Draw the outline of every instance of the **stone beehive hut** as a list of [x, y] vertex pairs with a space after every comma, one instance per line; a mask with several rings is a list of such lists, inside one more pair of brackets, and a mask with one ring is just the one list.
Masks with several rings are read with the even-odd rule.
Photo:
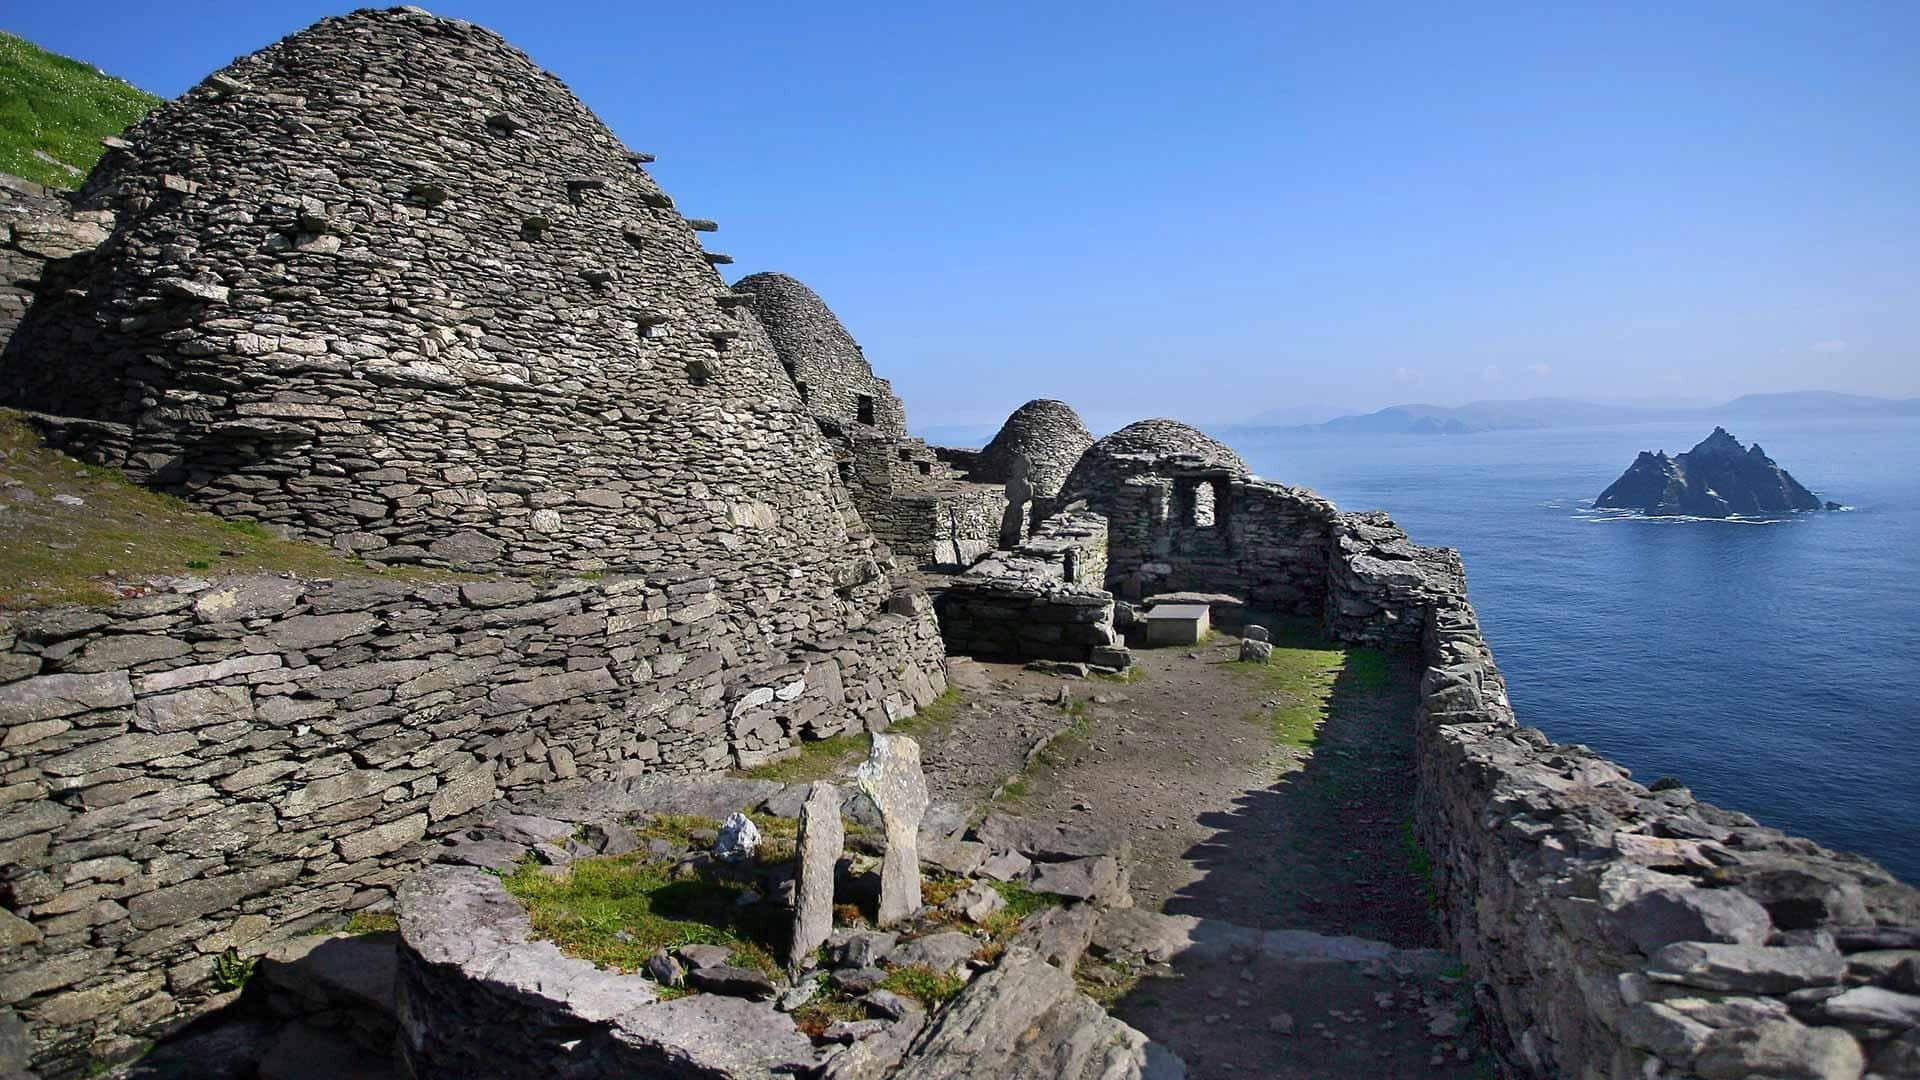
[[754, 595], [766, 610], [832, 607], [836, 586], [871, 573], [832, 497], [830, 456], [768, 342], [716, 272], [695, 231], [623, 145], [562, 83], [489, 30], [405, 8], [332, 17], [227, 67], [137, 125], [88, 180], [83, 201], [118, 214], [118, 224], [95, 258], [35, 304], [0, 365], [0, 399], [33, 410], [108, 423], [83, 426], [122, 447], [130, 474], [226, 513], [251, 516], [375, 559], [517, 572], [686, 570]]
[[1063, 401], [1037, 398], [1016, 409], [980, 455], [975, 478], [1006, 480], [1015, 455], [1024, 456], [1033, 466], [1031, 479], [1034, 495], [1048, 497], [1058, 494], [1067, 477], [1094, 441], [1090, 433], [1075, 411]]
[[809, 286], [786, 274], [761, 272], [737, 280], [733, 288], [747, 298], [810, 413], [838, 431], [892, 438], [904, 437], [906, 430], [905, 411], [887, 380], [877, 377], [858, 344], [820, 297]]
[[1215, 471], [1230, 477], [1244, 478], [1250, 474], [1247, 465], [1233, 449], [1188, 425], [1171, 419], [1156, 418], [1137, 421], [1097, 441], [1080, 457], [1061, 489], [1062, 498], [1087, 498], [1094, 509], [1104, 512], [1115, 491], [1131, 477], [1167, 475], [1174, 471], [1187, 472]]

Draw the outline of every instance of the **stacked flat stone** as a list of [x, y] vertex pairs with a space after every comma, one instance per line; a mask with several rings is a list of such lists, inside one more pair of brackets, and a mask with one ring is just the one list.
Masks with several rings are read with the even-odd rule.
[[114, 217], [110, 211], [76, 211], [64, 193], [51, 191], [38, 183], [0, 173], [0, 349], [5, 346], [30, 305], [49, 262], [86, 257], [107, 238]]
[[1016, 455], [1025, 457], [1032, 467], [1030, 479], [1034, 495], [1041, 497], [1057, 496], [1071, 471], [1095, 441], [1075, 411], [1066, 403], [1051, 399], [1035, 399], [1017, 408], [980, 454], [973, 479], [1006, 482]]
[[1139, 420], [1097, 441], [1082, 455], [1059, 490], [1062, 500], [1086, 498], [1094, 511], [1107, 512], [1104, 504], [1127, 479], [1140, 475], [1167, 475], [1172, 468], [1190, 472], [1221, 470], [1233, 477], [1244, 478], [1251, 474], [1246, 464], [1231, 447], [1182, 422], [1163, 418]]
[[332, 17], [233, 64], [139, 122], [88, 179], [80, 204], [118, 219], [95, 258], [45, 287], [0, 361], [0, 401], [32, 410], [122, 426], [128, 474], [231, 516], [249, 516], [371, 559], [520, 573], [681, 570], [714, 577], [719, 594], [749, 607], [757, 624], [738, 644], [749, 655], [808, 631], [835, 633], [884, 600], [884, 589], [843, 596], [851, 581], [872, 580], [870, 545], [834, 506], [831, 456], [769, 343], [714, 270], [691, 225], [610, 131], [555, 78], [489, 30], [407, 8]]
[[730, 668], [735, 633], [709, 578], [606, 577], [541, 585], [519, 580], [451, 582], [261, 576], [175, 582], [100, 610], [65, 607], [0, 615], [0, 1026], [15, 1009], [33, 1025], [28, 1055], [51, 1075], [126, 1051], [154, 1029], [173, 1027], [215, 998], [214, 963], [228, 946], [249, 957], [383, 898], [432, 845], [501, 793], [530, 792], [556, 782], [654, 780], [654, 773], [706, 773], [769, 760], [808, 739], [888, 726], [944, 691], [941, 642], [924, 594], [908, 592], [857, 631], [794, 650], [778, 665]]
[[[804, 386], [806, 408], [814, 416], [848, 433], [863, 428], [890, 439], [906, 435], [905, 409], [887, 381], [876, 376], [863, 351], [825, 302], [809, 286], [786, 274], [762, 271], [736, 280], [733, 290], [743, 295], [774, 346], [793, 383]], [[865, 397], [869, 402], [864, 420], [860, 398]]]

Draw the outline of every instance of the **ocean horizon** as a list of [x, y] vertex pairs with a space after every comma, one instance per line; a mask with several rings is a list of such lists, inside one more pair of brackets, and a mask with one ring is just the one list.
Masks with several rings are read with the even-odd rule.
[[1765, 519], [1650, 518], [1589, 507], [1641, 450], [1685, 451], [1710, 431], [1698, 421], [1435, 436], [1287, 432], [1240, 438], [1234, 444], [1261, 478], [1311, 488], [1346, 510], [1386, 510], [1419, 544], [1457, 548], [1465, 560], [1471, 593], [1521, 721], [1560, 742], [1587, 744], [1625, 766], [1643, 783], [1674, 775], [1704, 800], [1751, 814], [1763, 824], [1873, 858], [1910, 883], [1920, 878], [1920, 609], [1920, 418], [1768, 422], [1731, 428], [1747, 444], [1756, 443], [1802, 483], [1848, 509]]

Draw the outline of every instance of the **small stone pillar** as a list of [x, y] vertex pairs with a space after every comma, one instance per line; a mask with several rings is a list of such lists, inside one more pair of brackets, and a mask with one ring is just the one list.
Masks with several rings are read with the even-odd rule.
[[917, 742], [910, 737], [874, 733], [868, 759], [857, 769], [856, 781], [880, 811], [886, 834], [886, 850], [882, 865], [882, 880], [877, 925], [884, 928], [915, 914], [922, 905], [920, 871], [917, 850], [918, 828], [930, 801]]
[[844, 831], [840, 815], [840, 795], [832, 783], [814, 782], [799, 813], [797, 843], [799, 862], [795, 918], [788, 959], [789, 968], [799, 968], [807, 955], [826, 942], [832, 931], [835, 869], [843, 847]]
[[1008, 505], [1003, 513], [998, 546], [1003, 550], [1016, 550], [1025, 539], [1026, 506], [1033, 496], [1032, 479], [1033, 465], [1024, 454], [1014, 453], [1011, 458], [1005, 490]]

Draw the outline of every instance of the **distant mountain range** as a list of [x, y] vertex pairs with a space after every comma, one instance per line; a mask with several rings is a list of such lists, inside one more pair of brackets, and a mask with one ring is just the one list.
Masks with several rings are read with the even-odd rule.
[[1371, 413], [1341, 416], [1320, 424], [1277, 425], [1260, 416], [1224, 430], [1228, 434], [1235, 431], [1310, 430], [1347, 433], [1460, 435], [1486, 431], [1608, 425], [1687, 419], [1737, 420], [1920, 415], [1920, 399], [1889, 399], [1820, 391], [1744, 395], [1718, 406], [1655, 406], [1548, 398], [1476, 402], [1450, 407], [1415, 404], [1394, 406]]

